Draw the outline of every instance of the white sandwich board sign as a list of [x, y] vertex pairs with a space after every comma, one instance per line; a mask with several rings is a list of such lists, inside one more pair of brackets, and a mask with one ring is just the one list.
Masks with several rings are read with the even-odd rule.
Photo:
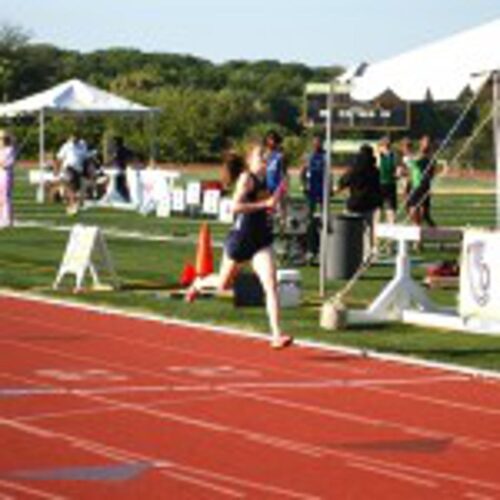
[[103, 234], [97, 226], [86, 226], [77, 224], [71, 230], [65, 252], [52, 288], [57, 289], [66, 275], [74, 275], [76, 280], [74, 291], [77, 292], [82, 290], [87, 272], [89, 273], [93, 284], [93, 288], [97, 289], [103, 286], [99, 279], [99, 272], [103, 271], [107, 273], [111, 281], [113, 288], [118, 288], [118, 281], [110, 254], [107, 248]]

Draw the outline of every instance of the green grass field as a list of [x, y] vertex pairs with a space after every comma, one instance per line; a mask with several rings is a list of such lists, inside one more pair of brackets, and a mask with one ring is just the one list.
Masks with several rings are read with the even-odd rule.
[[[34, 187], [28, 185], [26, 172], [20, 169], [16, 181], [15, 197], [16, 219], [23, 225], [0, 232], [0, 286], [5, 289], [23, 290], [98, 304], [110, 305], [130, 310], [150, 312], [167, 316], [220, 325], [230, 325], [255, 331], [267, 331], [267, 323], [263, 308], [235, 308], [229, 298], [202, 299], [194, 305], [187, 305], [181, 299], [169, 297], [167, 291], [176, 286], [183, 264], [194, 260], [196, 239], [201, 221], [182, 218], [159, 219], [111, 209], [91, 209], [72, 217], [66, 216], [61, 205], [36, 204]], [[318, 267], [301, 267], [304, 290], [304, 303], [300, 308], [283, 310], [283, 330], [299, 337], [332, 344], [395, 353], [475, 367], [500, 370], [500, 338], [430, 330], [398, 324], [333, 332], [322, 331], [319, 326]], [[63, 229], [77, 223], [98, 224], [103, 230], [123, 286], [119, 291], [72, 294], [70, 290], [53, 292], [51, 286], [65, 247], [68, 233]], [[492, 225], [494, 220], [494, 195], [488, 187], [481, 181], [476, 185], [469, 180], [454, 179], [448, 188], [445, 180], [439, 181], [434, 203], [435, 218], [443, 225]], [[392, 271], [390, 267], [374, 266], [358, 283], [348, 298], [348, 305], [360, 307], [367, 305], [386, 282]], [[428, 248], [421, 254], [426, 262], [458, 257], [457, 250]], [[149, 241], [145, 238], [118, 237], [113, 231], [135, 231], [146, 235], [175, 236], [175, 241]], [[432, 295], [440, 304], [454, 304], [457, 291], [432, 291]], [[215, 240], [220, 240], [228, 228], [213, 221], [211, 228]], [[330, 294], [339, 289], [344, 283], [336, 282], [328, 284]], [[334, 200], [333, 211], [341, 210], [342, 200]], [[415, 274], [422, 277], [424, 271], [422, 267], [416, 267]], [[33, 222], [45, 224], [44, 228], [29, 226]], [[294, 193], [298, 197], [298, 186], [294, 183]]]

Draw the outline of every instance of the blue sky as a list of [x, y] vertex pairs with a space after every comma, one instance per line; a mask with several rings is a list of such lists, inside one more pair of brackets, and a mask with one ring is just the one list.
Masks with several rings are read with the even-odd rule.
[[35, 40], [84, 51], [114, 47], [131, 47], [149, 51], [188, 53], [218, 62], [235, 59], [278, 59], [284, 61], [296, 61], [314, 65], [349, 64], [364, 60], [375, 61], [493, 19], [500, 17], [500, 0], [417, 0], [413, 2], [401, 0], [108, 0], [4, 0], [0, 10], [0, 21], [20, 25], [32, 32]]

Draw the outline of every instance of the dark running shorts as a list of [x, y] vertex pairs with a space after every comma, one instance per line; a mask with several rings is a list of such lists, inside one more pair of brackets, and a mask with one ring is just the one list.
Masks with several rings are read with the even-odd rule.
[[256, 253], [263, 249], [272, 245], [272, 237], [270, 236], [261, 238], [257, 237], [251, 238], [242, 234], [241, 232], [233, 230], [228, 235], [225, 242], [225, 251], [229, 258], [230, 258], [236, 262], [241, 263], [251, 260]]
[[410, 208], [418, 207], [423, 206], [424, 202], [429, 198], [430, 187], [423, 182], [419, 187], [411, 191], [408, 198], [407, 205]]
[[64, 174], [65, 181], [72, 191], [79, 191], [81, 187], [82, 181], [82, 174], [76, 170], [70, 167], [67, 167]]
[[396, 211], [397, 209], [397, 188], [396, 184], [385, 184], [387, 185], [382, 184], [381, 189], [382, 203], [381, 208], [387, 208]]

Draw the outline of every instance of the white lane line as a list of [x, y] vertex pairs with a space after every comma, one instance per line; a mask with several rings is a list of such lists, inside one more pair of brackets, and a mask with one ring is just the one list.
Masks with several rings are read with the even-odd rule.
[[331, 379], [312, 381], [303, 381], [299, 380], [282, 382], [283, 381], [271, 382], [236, 382], [216, 385], [215, 388], [220, 390], [229, 389], [291, 389], [289, 390], [300, 389], [351, 388], [361, 388], [373, 386], [407, 386], [426, 385], [445, 382], [454, 382], [468, 380], [466, 377], [459, 375], [449, 375], [447, 376], [438, 376], [407, 378], [379, 379]]
[[7, 489], [7, 490], [11, 490], [32, 496], [36, 498], [41, 498], [47, 500], [64, 500], [66, 497], [50, 493], [33, 487], [29, 487], [10, 481], [0, 479], [0, 485]]
[[105, 387], [85, 388], [52, 388], [30, 387], [15, 388], [11, 387], [0, 388], [0, 397], [19, 396], [42, 396], [65, 395], [101, 395], [148, 393], [191, 392], [215, 392], [234, 389], [277, 390], [296, 390], [309, 389], [316, 390], [337, 388], [342, 389], [393, 386], [405, 386], [426, 385], [451, 381], [459, 381], [464, 379], [457, 377], [429, 377], [431, 378], [407, 379], [381, 379], [359, 380], [352, 381], [340, 379], [340, 380], [298, 381], [249, 383], [230, 382], [223, 384], [214, 384], [156, 385], [122, 385]]
[[437, 488], [437, 483], [433, 481], [422, 479], [413, 475], [400, 473], [390, 469], [370, 464], [364, 463], [360, 461], [350, 461], [346, 463], [352, 467], [376, 474], [386, 476], [398, 480], [429, 488]]
[[245, 494], [241, 492], [227, 488], [222, 487], [197, 478], [192, 476], [177, 472], [166, 470], [168, 471], [160, 471], [161, 474], [168, 477], [206, 489], [211, 490], [219, 494], [235, 498], [245, 498]]
[[408, 392], [399, 391], [394, 389], [382, 387], [367, 387], [366, 389], [371, 392], [380, 393], [386, 395], [394, 396], [401, 399], [411, 400], [419, 402], [428, 403], [432, 405], [444, 407], [448, 409], [451, 408], [462, 410], [473, 413], [478, 413], [486, 415], [499, 416], [500, 414], [500, 408], [491, 408], [484, 406], [475, 405], [454, 400], [431, 396], [415, 394]]
[[0, 500], [16, 500], [15, 497], [8, 495], [5, 493], [1, 493], [0, 491]]

